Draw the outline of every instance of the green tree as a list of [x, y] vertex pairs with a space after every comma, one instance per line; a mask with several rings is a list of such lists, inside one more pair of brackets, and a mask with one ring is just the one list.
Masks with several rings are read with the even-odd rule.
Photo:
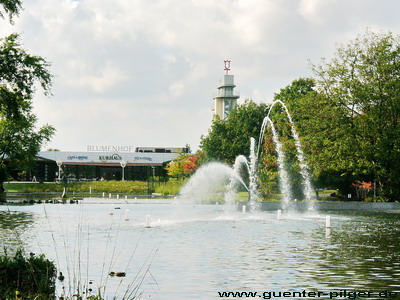
[[[221, 120], [218, 116], [214, 117], [212, 124], [207, 136], [202, 136], [200, 146], [201, 150], [199, 154], [201, 164], [212, 161], [217, 161], [225, 163], [229, 165], [233, 165], [237, 156], [242, 155], [249, 157], [250, 153], [250, 138], [252, 137], [258, 140], [262, 123], [268, 111], [268, 105], [263, 103], [259, 104], [247, 99], [244, 104], [236, 106], [225, 120]], [[249, 173], [243, 168], [241, 176], [247, 182]]]
[[172, 177], [180, 179], [183, 178], [184, 174], [184, 159], [186, 159], [187, 155], [188, 154], [181, 154], [179, 158], [172, 160], [174, 161], [169, 162], [165, 168], [167, 170], [167, 174]]
[[[36, 84], [39, 83], [43, 89], [45, 95], [50, 95], [52, 75], [48, 71], [49, 63], [39, 56], [30, 55], [22, 48], [17, 34], [12, 34], [0, 40], [0, 192], [4, 191], [3, 184], [9, 175], [16, 169], [29, 167], [33, 161], [42, 144], [48, 141], [54, 133], [55, 129], [50, 125], [46, 125], [36, 130], [36, 117], [32, 112], [32, 102], [34, 94], [36, 90]], [[2, 0], [0, 5], [9, 16], [10, 19], [19, 12], [21, 6], [20, 1], [6, 0]], [[4, 13], [0, 13], [0, 17], [4, 17]]]
[[357, 170], [362, 162], [357, 158], [359, 154], [350, 137], [348, 129], [349, 127], [345, 112], [327, 97], [319, 93], [310, 93], [303, 97], [298, 99], [295, 111], [296, 120], [302, 145], [306, 155], [306, 159], [312, 173], [314, 188], [327, 188], [338, 189], [344, 195], [351, 191], [351, 184], [356, 178]]
[[375, 33], [368, 31], [363, 35], [359, 36], [348, 44], [339, 46], [334, 58], [329, 61], [324, 60], [319, 64], [313, 65], [313, 69], [316, 76], [316, 88], [319, 94], [309, 94], [301, 99], [295, 109], [295, 114], [299, 116], [301, 131], [314, 173], [321, 181], [334, 182], [342, 187], [342, 191], [354, 189], [351, 184], [356, 180], [369, 182], [376, 181], [381, 195], [391, 201], [398, 200], [400, 196], [400, 187], [398, 183], [398, 176], [400, 169], [400, 39], [389, 33]]
[[237, 155], [242, 155], [249, 156], [250, 142], [250, 137], [258, 138], [262, 122], [266, 114], [268, 107], [265, 103], [258, 104], [250, 100], [246, 100], [244, 104], [236, 106], [229, 115], [226, 120], [222, 120], [217, 116], [214, 117], [212, 124], [207, 136], [202, 136], [200, 146], [203, 156], [202, 161], [218, 161], [233, 164]]
[[34, 165], [34, 159], [36, 155], [40, 150], [43, 143], [49, 141], [54, 132], [54, 128], [49, 125], [45, 125], [37, 130], [35, 126], [37, 120], [36, 116], [30, 113], [25, 113], [16, 119], [4, 119], [0, 120], [0, 149], [1, 153], [0, 162], [0, 167], [2, 170], [0, 179], [1, 185], [7, 178], [7, 176], [16, 176], [19, 170], [30, 170]]

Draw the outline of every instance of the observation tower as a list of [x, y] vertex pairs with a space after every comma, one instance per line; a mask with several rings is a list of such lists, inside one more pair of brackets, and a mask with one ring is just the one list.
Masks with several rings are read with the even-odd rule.
[[240, 97], [239, 93], [234, 91], [235, 86], [234, 81], [234, 75], [229, 75], [230, 67], [230, 60], [224, 60], [224, 69], [226, 73], [223, 76], [220, 81], [220, 85], [218, 88], [218, 92], [216, 97], [214, 97], [215, 104], [214, 109], [214, 115], [218, 115], [222, 119], [226, 119], [234, 107], [237, 103], [237, 99]]

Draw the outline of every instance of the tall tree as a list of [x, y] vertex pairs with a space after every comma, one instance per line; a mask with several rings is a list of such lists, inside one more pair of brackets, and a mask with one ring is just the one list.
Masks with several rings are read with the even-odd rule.
[[382, 196], [391, 201], [398, 200], [400, 196], [400, 186], [397, 181], [400, 169], [400, 39], [389, 33], [375, 33], [368, 31], [364, 35], [359, 36], [348, 44], [338, 47], [335, 57], [330, 61], [323, 60], [320, 64], [312, 66], [317, 78], [317, 88], [320, 93], [319, 97], [309, 97], [303, 104], [303, 112], [307, 117], [307, 122], [303, 125], [314, 161], [314, 168], [320, 175], [336, 173], [349, 180], [376, 181]]
[[[51, 90], [52, 76], [48, 70], [49, 64], [42, 58], [38, 56], [28, 54], [22, 47], [17, 34], [12, 34], [0, 40], [0, 192], [4, 191], [3, 184], [9, 174], [16, 169], [25, 168], [32, 164], [34, 158], [43, 143], [47, 142], [54, 133], [55, 129], [49, 125], [45, 125], [36, 130], [36, 124], [37, 118], [32, 112], [32, 102], [36, 89], [36, 84], [39, 83], [46, 95], [51, 95]], [[0, 0], [0, 5], [11, 20], [14, 15], [17, 15], [21, 7], [21, 2], [17, 0]], [[0, 10], [0, 16], [4, 18], [4, 13]]]
[[236, 106], [229, 115], [226, 120], [222, 120], [217, 116], [214, 117], [212, 124], [207, 136], [202, 136], [200, 146], [206, 160], [218, 161], [233, 164], [237, 155], [243, 155], [248, 156], [250, 147], [250, 137], [258, 139], [262, 122], [266, 114], [268, 107], [265, 103], [258, 104], [250, 100], [246, 100], [244, 104]]
[[[237, 156], [242, 155], [249, 157], [250, 151], [250, 138], [252, 137], [258, 140], [262, 123], [266, 115], [268, 107], [265, 103], [258, 104], [250, 100], [245, 100], [245, 104], [238, 105], [232, 110], [227, 119], [222, 120], [217, 116], [214, 117], [212, 124], [207, 136], [202, 136], [200, 146], [200, 162], [215, 161], [226, 163], [229, 165], [233, 165]], [[248, 180], [248, 172], [242, 169], [243, 173], [241, 175], [244, 180]]]
[[365, 162], [359, 156], [358, 151], [350, 137], [348, 120], [344, 111], [328, 98], [322, 94], [318, 93], [310, 93], [298, 99], [295, 110], [295, 121], [298, 126], [301, 142], [306, 155], [306, 160], [309, 165], [312, 172], [314, 188], [328, 188], [339, 189], [343, 195], [351, 191], [351, 184], [357, 177], [358, 171]]

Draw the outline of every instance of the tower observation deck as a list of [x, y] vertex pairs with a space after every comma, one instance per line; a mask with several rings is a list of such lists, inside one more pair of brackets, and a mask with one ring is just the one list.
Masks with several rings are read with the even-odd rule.
[[237, 99], [240, 97], [239, 93], [234, 91], [235, 86], [234, 81], [234, 75], [229, 75], [230, 67], [230, 60], [224, 60], [225, 67], [224, 69], [226, 73], [223, 76], [220, 81], [220, 85], [218, 88], [218, 92], [216, 97], [214, 97], [215, 104], [214, 109], [214, 114], [219, 116], [222, 119], [226, 119], [234, 107], [237, 103]]

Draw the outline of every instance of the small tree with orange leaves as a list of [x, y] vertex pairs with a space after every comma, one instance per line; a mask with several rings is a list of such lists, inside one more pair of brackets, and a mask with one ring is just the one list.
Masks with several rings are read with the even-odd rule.
[[353, 185], [354, 188], [355, 186], [357, 197], [364, 200], [367, 196], [369, 192], [373, 189], [373, 183], [371, 182], [357, 181], [351, 185]]
[[182, 154], [180, 156], [169, 163], [166, 167], [167, 172], [169, 176], [177, 178], [182, 178], [190, 176], [197, 168], [198, 166], [198, 162], [199, 158], [198, 155]]

